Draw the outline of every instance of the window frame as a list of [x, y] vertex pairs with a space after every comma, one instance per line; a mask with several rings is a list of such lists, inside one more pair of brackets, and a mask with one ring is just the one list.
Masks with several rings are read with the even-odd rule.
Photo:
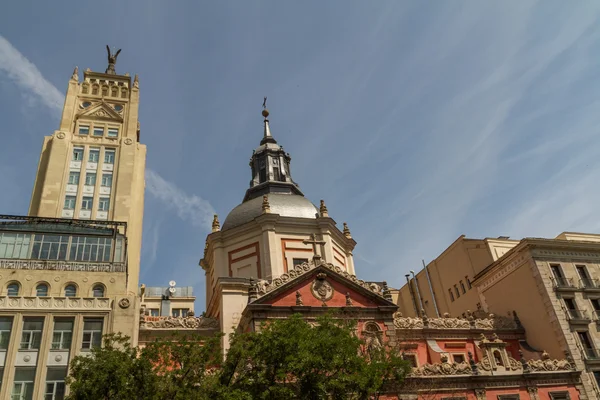
[[[51, 342], [50, 347], [51, 350], [70, 350], [73, 341], [74, 319], [72, 318], [54, 318], [54, 323]], [[71, 322], [71, 329], [67, 330], [63, 329], [57, 330], [56, 327], [57, 322]], [[55, 341], [57, 333], [59, 335], [59, 339]]]
[[99, 197], [98, 200], [98, 211], [103, 211], [108, 212], [110, 208], [110, 197]]
[[[101, 183], [101, 187], [112, 187], [113, 178], [113, 174], [111, 173], [104, 173], [102, 174]], [[108, 183], [105, 181], [109, 181], [109, 184], [105, 184]]]
[[[10, 281], [12, 282], [7, 283], [6, 288], [6, 292], [8, 297], [19, 297], [21, 289], [21, 286], [19, 282], [15, 281]], [[16, 294], [11, 294], [11, 291], [14, 287], [15, 285], [17, 289]]]
[[64, 210], [74, 210], [76, 206], [76, 203], [77, 197], [72, 195], [66, 195], [63, 207]]
[[72, 154], [71, 161], [80, 162], [82, 162], [84, 157], [84, 153], [85, 151], [84, 147], [74, 147], [73, 150]]
[[97, 177], [97, 173], [95, 172], [86, 172], [84, 185], [87, 186], [94, 186], [96, 185]]
[[[569, 391], [561, 390], [562, 391], [553, 392], [549, 392], [548, 394], [551, 400], [570, 400], [571, 398], [570, 393]], [[555, 397], [557, 396], [562, 396], [560, 397]]]
[[[96, 283], [98, 284], [94, 284], [92, 288], [92, 296], [95, 298], [102, 298], [106, 297], [106, 286], [100, 283]], [[99, 297], [96, 292], [97, 288], [100, 288], [102, 291], [101, 295]]]
[[84, 196], [82, 197], [81, 210], [85, 210], [90, 211], [93, 209], [93, 196]]
[[[78, 288], [76, 287], [78, 286], [73, 283], [68, 283], [63, 289], [63, 293], [64, 297], [77, 297]], [[73, 290], [74, 288], [74, 292]]]
[[80, 171], [69, 171], [68, 182], [68, 184], [73, 185], [79, 185], [80, 179], [80, 175], [81, 175]]
[[[105, 134], [105, 127], [103, 126], [94, 125], [93, 127], [92, 134], [93, 137], [103, 137]], [[101, 134], [96, 134], [99, 133]]]
[[451, 288], [448, 288], [448, 291], [450, 296], [451, 302], [454, 302], [455, 300], [454, 295]]
[[[19, 350], [39, 350], [41, 346], [44, 324], [44, 317], [23, 317], [23, 327], [21, 331], [21, 339], [19, 345]], [[25, 329], [25, 322], [41, 322], [41, 329]], [[26, 340], [25, 339], [26, 335], [29, 335]], [[26, 347], [22, 346], [26, 343]]]
[[111, 148], [112, 149], [105, 148], [104, 153], [104, 163], [113, 165], [115, 164], [116, 154], [116, 150]]
[[[104, 327], [104, 320], [101, 318], [84, 318], [83, 334], [82, 337], [81, 350], [88, 351], [95, 347], [102, 345], [102, 335]], [[101, 322], [101, 330], [86, 329], [86, 322]], [[90, 334], [89, 335], [89, 340], [86, 340], [86, 335]]]
[[107, 137], [110, 138], [118, 138], [119, 134], [119, 128], [117, 127], [108, 127], [107, 130]]
[[[99, 148], [93, 147], [95, 148], [90, 148], [88, 152], [88, 163], [98, 163], [100, 159], [100, 148]], [[93, 159], [92, 155], [93, 155], [97, 156], [96, 160]]]
[[[35, 289], [36, 291], [36, 297], [48, 297], [48, 294], [50, 289], [49, 284], [48, 284], [45, 282], [41, 282], [37, 284]], [[40, 294], [40, 287], [45, 287], [45, 294]]]

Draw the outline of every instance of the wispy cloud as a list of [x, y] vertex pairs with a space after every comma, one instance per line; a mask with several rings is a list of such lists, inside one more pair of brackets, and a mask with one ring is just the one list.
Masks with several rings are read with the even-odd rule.
[[22, 54], [7, 40], [2, 36], [0, 36], [0, 71], [2, 71], [16, 84], [24, 90], [23, 95], [30, 100], [33, 99], [38, 100], [53, 111], [61, 111], [64, 103], [64, 96], [57, 88], [44, 78], [42, 74], [35, 65], [31, 62]]
[[174, 184], [167, 181], [151, 169], [146, 169], [146, 188], [149, 193], [161, 201], [168, 208], [176, 212], [179, 217], [184, 221], [188, 221], [197, 227], [208, 228], [212, 222], [212, 218], [215, 213], [214, 209], [209, 202], [198, 196], [188, 194]]

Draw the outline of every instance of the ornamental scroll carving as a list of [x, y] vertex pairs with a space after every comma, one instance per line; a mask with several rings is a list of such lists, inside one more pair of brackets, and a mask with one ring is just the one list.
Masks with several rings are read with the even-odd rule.
[[492, 330], [514, 330], [519, 328], [516, 322], [510, 318], [494, 316], [492, 313], [486, 318], [473, 318], [471, 314], [468, 318], [455, 318], [451, 317], [446, 313], [442, 318], [434, 318], [404, 317], [398, 312], [394, 314], [394, 323], [397, 329], [421, 329], [425, 327], [432, 329], [469, 329]]
[[472, 370], [470, 366], [467, 362], [463, 362], [459, 363], [447, 363], [425, 364], [423, 366], [413, 369], [411, 376], [439, 376], [462, 375], [472, 375]]
[[264, 280], [258, 280], [255, 284], [259, 297], [260, 297], [274, 290], [292, 280], [309, 272], [319, 266], [323, 266], [328, 269], [331, 270], [358, 285], [382, 297], [383, 297], [383, 293], [381, 287], [375, 284], [374, 285], [359, 279], [354, 275], [350, 274], [341, 268], [330, 263], [320, 262], [316, 264], [311, 260], [310, 262], [306, 262], [296, 266], [286, 273], [270, 281]]
[[544, 359], [540, 360], [528, 360], [526, 364], [528, 365], [531, 372], [541, 372], [564, 371], [570, 371], [575, 369], [573, 365], [568, 360], [548, 359]]
[[195, 317], [160, 317], [156, 320], [151, 320], [147, 318], [140, 322], [140, 329], [189, 329], [212, 328], [219, 328], [219, 323], [216, 319], [205, 317]]

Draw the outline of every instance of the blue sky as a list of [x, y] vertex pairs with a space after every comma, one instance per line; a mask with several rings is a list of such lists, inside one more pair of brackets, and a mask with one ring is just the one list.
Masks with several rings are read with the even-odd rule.
[[354, 253], [358, 276], [368, 280], [386, 280], [393, 286], [400, 286], [406, 272], [439, 255], [460, 233], [472, 237], [552, 237], [565, 230], [600, 232], [600, 142], [597, 137], [600, 124], [600, 3], [547, 1], [493, 2], [358, 1], [302, 2], [263, 1], [175, 2], [32, 2], [23, 0], [5, 5], [0, 16], [0, 189], [0, 213], [26, 214], [43, 137], [57, 129], [63, 94], [75, 65], [102, 72], [106, 66], [105, 44], [122, 49], [116, 71], [140, 75], [142, 141], [149, 147], [141, 283], [163, 286], [170, 280], [195, 287], [198, 311], [204, 309], [204, 274], [198, 266], [213, 210], [224, 220], [227, 212], [241, 201], [250, 179], [248, 159], [262, 136], [261, 103], [267, 95], [273, 136], [292, 154], [292, 175], [313, 203], [325, 198], [331, 216], [340, 224], [347, 221], [358, 244]]

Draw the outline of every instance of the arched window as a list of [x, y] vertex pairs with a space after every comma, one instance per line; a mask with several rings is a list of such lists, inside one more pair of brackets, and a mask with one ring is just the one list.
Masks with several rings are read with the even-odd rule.
[[124, 87], [121, 91], [121, 98], [127, 98], [127, 89], [125, 88]]
[[113, 87], [111, 90], [111, 96], [114, 97], [118, 97], [118, 89], [117, 87]]
[[86, 83], [85, 82], [82, 86], [82, 93], [84, 94], [88, 94], [89, 89], [89, 85]]
[[99, 86], [97, 85], [93, 85], [92, 90], [92, 95], [98, 95], [99, 91]]
[[77, 289], [75, 285], [71, 284], [70, 284], [66, 286], [64, 290], [65, 294], [65, 297], [75, 297], [77, 293]]
[[104, 285], [98, 284], [93, 287], [93, 297], [104, 297], [105, 293]]
[[37, 285], [36, 290], [36, 296], [41, 297], [49, 296], [48, 295], [48, 285], [44, 283], [41, 283]]
[[12, 282], [7, 285], [7, 295], [10, 296], [19, 296], [19, 292], [20, 286], [17, 282]]
[[103, 96], [107, 96], [108, 94], [108, 86], [104, 85], [103, 87], [102, 85], [102, 94]]
[[503, 366], [503, 363], [501, 355], [499, 351], [494, 351], [493, 354], [495, 361], [497, 366]]

